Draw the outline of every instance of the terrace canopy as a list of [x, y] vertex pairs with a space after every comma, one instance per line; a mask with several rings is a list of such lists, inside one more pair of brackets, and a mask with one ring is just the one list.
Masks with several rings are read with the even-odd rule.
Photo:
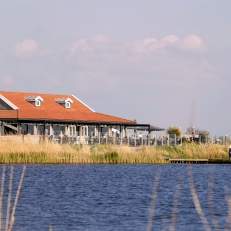
[[127, 129], [136, 129], [138, 131], [151, 131], [149, 132], [156, 131], [163, 131], [166, 129], [162, 128], [152, 125], [151, 124], [149, 129], [149, 126], [135, 127], [127, 127]]

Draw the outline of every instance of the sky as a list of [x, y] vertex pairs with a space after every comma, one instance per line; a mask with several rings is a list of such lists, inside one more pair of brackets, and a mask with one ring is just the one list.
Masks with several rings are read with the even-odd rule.
[[182, 131], [186, 132], [187, 127], [194, 126], [198, 129], [209, 131], [211, 135], [231, 135], [231, 107], [230, 103], [231, 81], [231, 1], [225, 0], [122, 0], [113, 1], [103, 0], [9, 0], [0, 2], [0, 90], [49, 93], [72, 94], [96, 111], [130, 119], [136, 119], [138, 123], [146, 123], [165, 128], [173, 125], [181, 127]]

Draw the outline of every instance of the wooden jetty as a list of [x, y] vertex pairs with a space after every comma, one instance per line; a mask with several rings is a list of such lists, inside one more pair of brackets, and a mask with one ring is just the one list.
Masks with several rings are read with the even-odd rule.
[[166, 161], [168, 161], [170, 163], [187, 164], [231, 164], [231, 160], [227, 159], [175, 159], [167, 158]]

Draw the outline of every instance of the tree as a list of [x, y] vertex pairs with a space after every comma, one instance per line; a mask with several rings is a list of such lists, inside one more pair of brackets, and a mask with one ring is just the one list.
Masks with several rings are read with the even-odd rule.
[[175, 134], [177, 137], [181, 135], [181, 128], [177, 126], [170, 126], [167, 130], [167, 134], [171, 134], [169, 135]]
[[196, 127], [188, 127], [186, 131], [186, 134], [191, 135], [193, 134], [194, 131], [194, 135], [199, 135], [200, 131], [201, 130], [194, 128]]
[[200, 130], [199, 133], [200, 136], [201, 134], [201, 142], [206, 142], [210, 134], [208, 131], [204, 130]]
[[189, 127], [188, 129], [187, 127], [186, 134], [191, 135], [198, 135], [196, 136], [200, 135], [201, 137], [201, 142], [206, 142], [210, 134], [211, 133], [205, 130], [197, 129], [194, 127]]

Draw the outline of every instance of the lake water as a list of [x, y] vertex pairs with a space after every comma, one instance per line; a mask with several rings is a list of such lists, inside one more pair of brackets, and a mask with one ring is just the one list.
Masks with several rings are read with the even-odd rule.
[[[187, 165], [180, 164], [158, 165], [134, 165], [130, 164], [118, 165], [92, 165], [27, 165], [26, 172], [17, 207], [15, 219], [15, 224], [13, 230], [31, 230], [35, 231], [48, 230], [51, 225], [54, 231], [89, 230], [146, 230], [147, 223], [154, 181], [156, 173], [160, 171], [160, 179], [153, 217], [152, 230], [168, 230], [171, 222], [173, 204], [176, 186], [181, 178], [181, 190], [177, 208], [175, 230], [205, 230], [199, 217], [195, 209], [188, 182], [188, 175]], [[224, 188], [226, 186], [230, 187], [231, 165], [192, 165], [195, 186], [204, 213], [213, 231], [212, 220], [210, 214], [211, 209], [208, 200], [208, 186], [209, 176], [214, 176], [214, 180], [213, 201], [215, 209], [215, 215], [221, 230], [224, 229], [227, 215], [227, 206]], [[15, 165], [14, 170], [13, 186], [14, 196], [22, 167], [21, 165]], [[10, 166], [7, 166], [7, 178], [5, 184], [8, 184]], [[6, 202], [6, 192], [4, 199]]]

